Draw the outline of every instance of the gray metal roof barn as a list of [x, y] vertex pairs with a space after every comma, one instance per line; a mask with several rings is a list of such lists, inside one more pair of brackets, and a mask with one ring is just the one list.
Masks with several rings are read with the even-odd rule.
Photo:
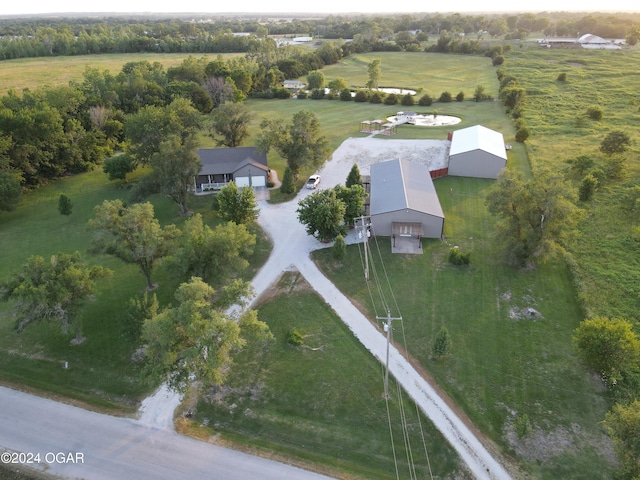
[[371, 188], [370, 213], [373, 235], [386, 236], [442, 238], [444, 224], [444, 215], [432, 180], [427, 166], [403, 160], [392, 160], [371, 165]]
[[448, 175], [483, 178], [497, 178], [498, 174], [506, 165], [507, 157], [503, 134], [479, 125], [470, 127], [458, 130], [453, 133], [449, 155]]

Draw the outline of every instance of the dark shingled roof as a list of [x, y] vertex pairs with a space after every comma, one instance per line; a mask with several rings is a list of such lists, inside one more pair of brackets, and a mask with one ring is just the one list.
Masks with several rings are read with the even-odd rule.
[[197, 153], [202, 164], [201, 175], [226, 174], [232, 173], [246, 165], [249, 164], [268, 172], [266, 152], [261, 152], [254, 147], [238, 147], [235, 148], [199, 149]]

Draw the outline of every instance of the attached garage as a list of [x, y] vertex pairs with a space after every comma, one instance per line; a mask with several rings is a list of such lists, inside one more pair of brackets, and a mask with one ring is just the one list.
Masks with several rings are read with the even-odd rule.
[[428, 238], [442, 238], [444, 222], [444, 215], [432, 180], [427, 166], [403, 160], [392, 160], [371, 165], [371, 172], [370, 215], [373, 234], [378, 236]]
[[498, 132], [479, 125], [455, 131], [452, 137], [449, 158], [448, 175], [482, 178], [496, 178], [502, 169], [506, 166], [507, 156], [503, 135], [499, 132]]

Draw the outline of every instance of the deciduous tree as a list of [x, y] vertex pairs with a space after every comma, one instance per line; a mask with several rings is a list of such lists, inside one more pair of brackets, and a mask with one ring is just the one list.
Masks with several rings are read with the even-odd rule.
[[308, 89], [312, 90], [317, 89], [323, 89], [325, 85], [325, 77], [323, 73], [319, 71], [313, 71], [307, 75], [307, 85]]
[[354, 225], [354, 219], [363, 215], [364, 213], [364, 202], [367, 194], [364, 188], [361, 184], [356, 184], [349, 187], [339, 185], [335, 187], [336, 197], [344, 203], [345, 209], [343, 220], [346, 225]]
[[193, 184], [193, 179], [199, 172], [201, 168], [200, 158], [196, 152], [197, 146], [196, 136], [191, 135], [182, 141], [176, 134], [168, 137], [160, 144], [158, 152], [154, 153], [151, 160], [152, 174], [154, 181], [160, 192], [166, 195], [179, 205], [182, 216], [188, 212], [187, 204], [190, 196], [190, 188]]
[[127, 175], [135, 170], [136, 166], [135, 160], [127, 153], [122, 153], [106, 159], [103, 164], [103, 172], [109, 175], [108, 176], [109, 180], [114, 180], [119, 179], [127, 183]]
[[345, 229], [344, 225], [345, 205], [337, 196], [335, 190], [331, 189], [327, 189], [314, 192], [298, 202], [298, 209], [296, 210], [299, 220], [305, 227], [307, 234], [311, 235], [323, 242], [329, 242], [334, 240], [338, 234], [345, 234]]
[[625, 375], [634, 369], [637, 369], [640, 358], [640, 342], [633, 330], [632, 324], [627, 320], [619, 318], [605, 318], [600, 317], [584, 320], [575, 331], [573, 339], [577, 347], [578, 353], [582, 360], [593, 370], [602, 376], [609, 386], [614, 386], [625, 377]]
[[235, 182], [230, 182], [222, 188], [216, 197], [219, 214], [225, 220], [233, 222], [237, 224], [247, 224], [256, 220], [259, 214], [255, 197], [255, 193], [251, 187], [238, 188]]
[[212, 114], [212, 120], [210, 136], [215, 139], [218, 146], [225, 146], [231, 148], [239, 147], [248, 135], [248, 127], [252, 119], [252, 115], [247, 107], [240, 103], [226, 103], [215, 110]]
[[180, 243], [172, 260], [176, 271], [180, 272], [185, 279], [196, 276], [211, 284], [223, 282], [230, 278], [238, 276], [249, 264], [247, 259], [253, 252], [256, 241], [256, 236], [248, 231], [245, 225], [229, 222], [218, 225], [214, 228], [205, 225], [200, 214], [196, 214], [184, 223], [183, 232]]
[[368, 65], [367, 70], [369, 78], [367, 82], [367, 87], [370, 89], [377, 89], [378, 87], [380, 77], [381, 73], [381, 59], [375, 59], [370, 63]]
[[261, 124], [262, 131], [257, 143], [259, 148], [266, 150], [272, 148], [287, 160], [288, 165], [296, 178], [303, 167], [312, 167], [317, 168], [324, 160], [330, 149], [326, 137], [320, 135], [320, 122], [314, 113], [307, 111], [301, 111], [294, 114], [291, 124], [286, 125], [282, 120], [264, 119]]
[[499, 175], [496, 183], [485, 201], [489, 211], [500, 218], [498, 229], [498, 238], [504, 246], [505, 259], [510, 263], [521, 266], [538, 259], [542, 260], [547, 257], [566, 251], [566, 247], [576, 235], [577, 224], [580, 218], [580, 211], [575, 204], [577, 197], [575, 189], [559, 174], [545, 170], [538, 172], [533, 179], [525, 182], [520, 173], [505, 169]]
[[640, 478], [640, 400], [635, 400], [628, 405], [620, 404], [616, 404], [606, 415], [603, 423], [607, 431], [613, 440], [615, 449], [622, 464], [623, 478], [628, 479], [635, 479]]
[[126, 262], [136, 264], [145, 277], [148, 290], [152, 290], [156, 287], [151, 280], [152, 273], [157, 261], [173, 252], [176, 239], [181, 232], [173, 225], [161, 227], [159, 221], [155, 218], [153, 205], [149, 203], [135, 204], [126, 208], [121, 200], [106, 201], [95, 207], [94, 218], [89, 221], [89, 227], [95, 231], [94, 245], [97, 249], [116, 256]]
[[22, 175], [16, 170], [6, 168], [8, 169], [0, 169], [0, 211], [11, 211], [16, 208], [20, 201], [22, 188], [21, 185]]
[[59, 321], [65, 334], [71, 322], [78, 337], [82, 333], [76, 314], [83, 301], [95, 290], [95, 280], [111, 274], [109, 270], [99, 266], [87, 267], [78, 251], [73, 254], [60, 253], [52, 256], [48, 261], [41, 256], [28, 257], [26, 264], [5, 283], [0, 288], [1, 298], [6, 301], [10, 299], [17, 300], [16, 306], [17, 330], [21, 330], [30, 323], [47, 320]]
[[223, 384], [234, 354], [246, 344], [246, 335], [256, 335], [264, 339], [272, 338], [267, 325], [257, 320], [256, 312], [251, 310], [241, 313], [228, 313], [227, 308], [234, 303], [250, 295], [250, 286], [239, 281], [226, 288], [222, 295], [217, 298], [215, 290], [196, 276], [188, 282], [181, 284], [175, 294], [177, 305], [163, 310], [144, 323], [142, 337], [147, 346], [146, 354], [150, 371], [157, 378], [163, 380], [168, 379], [169, 387], [184, 393], [190, 382], [197, 381], [208, 387]]
[[600, 151], [610, 156], [616, 154], [624, 153], [628, 148], [631, 142], [630, 136], [624, 132], [619, 130], [614, 130], [616, 131], [609, 132], [602, 141], [600, 147]]

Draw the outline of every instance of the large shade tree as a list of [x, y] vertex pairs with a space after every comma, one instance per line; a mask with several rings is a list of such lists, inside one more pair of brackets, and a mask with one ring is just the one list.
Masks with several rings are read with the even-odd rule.
[[245, 225], [231, 222], [224, 223], [212, 228], [204, 223], [201, 214], [196, 214], [184, 223], [182, 230], [182, 237], [172, 261], [175, 266], [175, 271], [180, 273], [185, 279], [196, 276], [211, 284], [219, 284], [238, 275], [249, 266], [248, 257], [253, 253], [256, 240], [256, 236], [248, 231]]
[[252, 116], [248, 108], [242, 103], [226, 103], [213, 111], [211, 116], [212, 120], [210, 132], [210, 136], [215, 139], [218, 146], [223, 146], [233, 148], [240, 146], [247, 137], [249, 133], [248, 129]]
[[188, 212], [187, 204], [190, 197], [190, 189], [193, 185], [194, 177], [200, 172], [202, 165], [199, 157], [196, 152], [197, 142], [195, 135], [190, 135], [182, 141], [178, 135], [172, 135], [165, 139], [159, 146], [159, 151], [153, 154], [151, 162], [153, 182], [160, 192], [172, 199], [179, 206], [182, 216]]
[[294, 114], [290, 124], [286, 124], [280, 119], [271, 119], [265, 118], [261, 123], [262, 130], [257, 142], [259, 148], [266, 150], [272, 148], [287, 160], [288, 165], [296, 178], [303, 166], [317, 168], [325, 159], [329, 151], [328, 139], [320, 134], [320, 122], [314, 113], [307, 111], [301, 111]]
[[2, 300], [16, 299], [15, 313], [17, 321], [17, 329], [21, 330], [31, 323], [48, 320], [60, 322], [62, 330], [65, 334], [71, 324], [77, 336], [81, 333], [80, 324], [76, 316], [78, 310], [86, 298], [95, 291], [95, 280], [106, 276], [112, 272], [100, 266], [87, 266], [78, 251], [72, 254], [60, 253], [52, 256], [47, 260], [41, 256], [32, 256], [28, 258], [26, 264], [5, 283], [0, 288], [0, 292]]
[[136, 264], [147, 280], [147, 287], [150, 291], [156, 287], [151, 280], [151, 275], [158, 260], [172, 253], [175, 247], [175, 240], [179, 237], [180, 231], [173, 225], [162, 227], [154, 215], [154, 209], [152, 203], [141, 203], [126, 207], [120, 199], [111, 201], [105, 200], [102, 204], [95, 207], [94, 218], [89, 220], [89, 226], [95, 233], [94, 244], [97, 249], [116, 256], [126, 262]]
[[259, 214], [254, 191], [252, 187], [245, 187], [240, 190], [233, 181], [225, 185], [216, 196], [216, 201], [219, 214], [222, 219], [239, 224], [249, 224], [256, 220]]
[[319, 190], [299, 201], [297, 212], [299, 221], [305, 226], [307, 234], [311, 235], [323, 242], [333, 241], [338, 235], [345, 233], [344, 218], [346, 209], [344, 202], [339, 199], [334, 189]]
[[504, 248], [505, 259], [510, 263], [520, 266], [558, 254], [566, 252], [566, 248], [577, 234], [577, 226], [582, 212], [576, 207], [577, 191], [559, 174], [545, 170], [538, 172], [531, 180], [525, 181], [520, 173], [505, 169], [499, 175], [496, 183], [486, 199], [486, 204], [490, 212], [499, 218], [498, 237]]
[[257, 314], [254, 310], [243, 311], [227, 308], [251, 295], [249, 284], [237, 281], [230, 285], [218, 296], [212, 287], [196, 276], [189, 281], [180, 285], [175, 294], [177, 306], [166, 308], [146, 321], [143, 326], [142, 337], [147, 346], [146, 351], [149, 368], [154, 377], [163, 380], [168, 379], [169, 386], [178, 391], [184, 392], [191, 382], [198, 381], [205, 387], [223, 384], [234, 354], [245, 345], [247, 336], [258, 336], [265, 339], [271, 338], [268, 326], [257, 319]]

